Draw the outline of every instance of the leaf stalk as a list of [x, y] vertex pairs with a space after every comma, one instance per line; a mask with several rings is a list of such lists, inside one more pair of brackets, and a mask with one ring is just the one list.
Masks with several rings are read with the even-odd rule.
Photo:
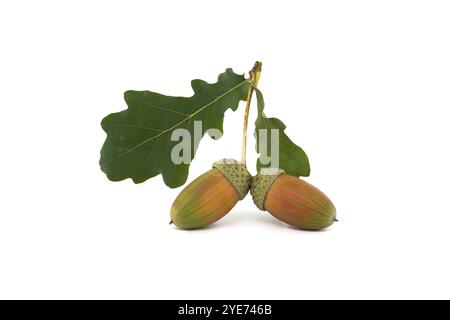
[[252, 69], [249, 73], [250, 77], [250, 84], [251, 84], [249, 88], [247, 97], [245, 110], [244, 114], [243, 133], [242, 143], [241, 162], [246, 166], [246, 156], [247, 136], [247, 132], [249, 112], [252, 98], [254, 90], [257, 86], [260, 77], [261, 71], [262, 62], [256, 61]]

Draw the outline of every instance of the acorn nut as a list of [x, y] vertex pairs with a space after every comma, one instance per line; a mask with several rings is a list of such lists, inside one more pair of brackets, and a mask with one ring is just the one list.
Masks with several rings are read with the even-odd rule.
[[266, 210], [279, 220], [296, 227], [307, 230], [318, 230], [323, 229], [331, 225], [336, 219], [336, 210], [333, 204], [325, 194], [310, 184], [298, 178], [286, 174], [283, 170], [275, 169], [262, 169], [260, 173], [253, 179], [250, 190], [254, 202], [259, 209]]
[[235, 160], [229, 159], [224, 159], [214, 163], [211, 169], [194, 180], [178, 195], [173, 204], [170, 211], [171, 221], [178, 227], [182, 229], [194, 229], [201, 228], [213, 223], [221, 218], [225, 215], [234, 207], [237, 202], [245, 197], [249, 190], [251, 180], [251, 176], [245, 165]]

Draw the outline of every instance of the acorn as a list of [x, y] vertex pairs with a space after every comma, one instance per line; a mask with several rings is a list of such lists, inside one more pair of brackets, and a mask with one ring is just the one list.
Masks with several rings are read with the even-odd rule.
[[250, 190], [254, 202], [259, 209], [264, 211], [266, 210], [276, 218], [286, 223], [301, 229], [310, 230], [319, 230], [329, 227], [336, 219], [336, 210], [333, 204], [327, 196], [317, 188], [306, 182], [298, 178], [286, 174], [283, 170], [270, 168], [271, 169], [262, 169], [260, 173], [253, 179]]
[[214, 163], [211, 169], [194, 180], [177, 196], [170, 210], [171, 222], [181, 229], [195, 229], [204, 227], [215, 222], [227, 214], [235, 205], [238, 201], [243, 199], [249, 191], [251, 180], [251, 176], [245, 165], [235, 160], [229, 159], [224, 159]]

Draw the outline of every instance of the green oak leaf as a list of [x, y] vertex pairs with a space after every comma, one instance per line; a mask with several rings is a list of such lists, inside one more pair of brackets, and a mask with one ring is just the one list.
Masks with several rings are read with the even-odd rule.
[[[258, 116], [255, 123], [256, 151], [260, 153], [259, 129], [266, 129], [267, 150], [267, 154], [270, 158], [271, 152], [271, 137], [270, 135], [271, 129], [278, 129], [279, 137], [279, 168], [284, 170], [287, 174], [298, 177], [301, 176], [309, 176], [310, 172], [310, 167], [308, 158], [305, 152], [298, 146], [286, 135], [284, 131], [286, 127], [280, 119], [276, 118], [267, 118], [264, 112], [264, 99], [262, 94], [256, 87], [255, 89], [257, 98]], [[270, 164], [261, 164], [261, 157], [259, 157], [257, 161], [257, 171], [264, 167], [270, 167]]]
[[118, 181], [130, 178], [136, 183], [140, 183], [161, 173], [166, 185], [173, 188], [183, 185], [187, 179], [189, 168], [187, 163], [176, 164], [172, 162], [171, 157], [172, 148], [181, 141], [173, 141], [171, 136], [174, 130], [181, 128], [187, 129], [192, 137], [191, 141], [192, 159], [195, 153], [194, 138], [194, 121], [201, 121], [202, 129], [200, 139], [208, 129], [218, 129], [222, 132], [224, 114], [227, 109], [236, 110], [241, 100], [246, 101], [249, 85], [249, 81], [242, 75], [235, 74], [231, 69], [227, 69], [224, 73], [220, 74], [216, 83], [210, 84], [202, 80], [192, 80], [191, 85], [195, 95], [188, 97], [172, 97], [148, 91], [126, 91], [124, 97], [129, 109], [117, 113], [113, 113], [104, 118], [100, 124], [108, 136], [101, 150], [100, 166], [110, 180]]

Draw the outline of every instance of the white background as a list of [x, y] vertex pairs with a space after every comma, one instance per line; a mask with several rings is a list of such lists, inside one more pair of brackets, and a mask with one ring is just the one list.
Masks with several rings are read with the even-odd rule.
[[[450, 160], [450, 5], [448, 1], [126, 1], [18, 1], [0, 3], [1, 172], [0, 221], [0, 298], [269, 298], [450, 298], [449, 224]], [[190, 80], [197, 77], [212, 82], [228, 66], [238, 73], [247, 72], [258, 58], [264, 65], [259, 87], [265, 94], [267, 114], [285, 120], [288, 135], [308, 152], [313, 173], [306, 179], [324, 191], [335, 203], [340, 221], [322, 233], [294, 230], [255, 208], [249, 196], [226, 217], [209, 228], [189, 233], [168, 225], [170, 205], [181, 189], [168, 189], [159, 176], [137, 186], [130, 181], [109, 182], [98, 166], [99, 152], [106, 136], [99, 124], [105, 115], [124, 109], [123, 91], [146, 89], [172, 95], [191, 95]], [[243, 105], [236, 112], [227, 111], [223, 138], [217, 142], [204, 138], [193, 163], [188, 182], [207, 170], [213, 161], [226, 157], [239, 159]], [[250, 129], [248, 157], [252, 174], [256, 157]]]

